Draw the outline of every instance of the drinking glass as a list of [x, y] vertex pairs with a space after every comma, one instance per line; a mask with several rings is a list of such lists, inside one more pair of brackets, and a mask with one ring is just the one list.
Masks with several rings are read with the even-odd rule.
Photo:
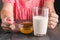
[[47, 34], [48, 21], [49, 8], [44, 8], [46, 7], [41, 8], [37, 7], [34, 7], [32, 11], [33, 11], [33, 23], [34, 35], [37, 36], [42, 36]]

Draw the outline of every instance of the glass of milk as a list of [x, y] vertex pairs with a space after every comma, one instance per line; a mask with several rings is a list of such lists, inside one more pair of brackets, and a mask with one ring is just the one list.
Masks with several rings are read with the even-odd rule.
[[34, 7], [33, 12], [33, 22], [34, 34], [36, 36], [42, 36], [47, 34], [47, 32], [48, 20], [49, 9], [47, 8], [42, 8]]

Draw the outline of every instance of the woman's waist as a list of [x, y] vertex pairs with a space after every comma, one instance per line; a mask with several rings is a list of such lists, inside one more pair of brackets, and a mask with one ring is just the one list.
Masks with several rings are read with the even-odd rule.
[[29, 22], [33, 22], [33, 20], [32, 19], [26, 20], [22, 20], [14, 19], [15, 22], [19, 24], [20, 23]]
[[32, 15], [14, 15], [14, 19], [19, 20], [31, 20], [32, 19]]

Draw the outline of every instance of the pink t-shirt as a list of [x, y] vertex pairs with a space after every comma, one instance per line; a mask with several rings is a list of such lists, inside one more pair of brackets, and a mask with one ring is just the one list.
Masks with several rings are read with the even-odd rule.
[[[35, 7], [42, 7], [44, 3], [44, 0], [1, 0], [4, 2], [9, 3], [13, 3], [14, 5], [14, 18], [18, 20], [25, 20], [33, 18], [32, 17], [32, 8]], [[53, 1], [54, 1], [55, 0], [53, 0]]]

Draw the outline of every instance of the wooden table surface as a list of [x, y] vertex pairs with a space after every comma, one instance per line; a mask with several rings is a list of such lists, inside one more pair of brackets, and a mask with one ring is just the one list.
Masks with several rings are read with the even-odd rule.
[[7, 33], [3, 31], [0, 30], [1, 31], [0, 34], [0, 40], [60, 40], [60, 21], [57, 26], [54, 30], [48, 29], [47, 35], [42, 37], [36, 37], [32, 34], [28, 35], [24, 35], [19, 33]]

